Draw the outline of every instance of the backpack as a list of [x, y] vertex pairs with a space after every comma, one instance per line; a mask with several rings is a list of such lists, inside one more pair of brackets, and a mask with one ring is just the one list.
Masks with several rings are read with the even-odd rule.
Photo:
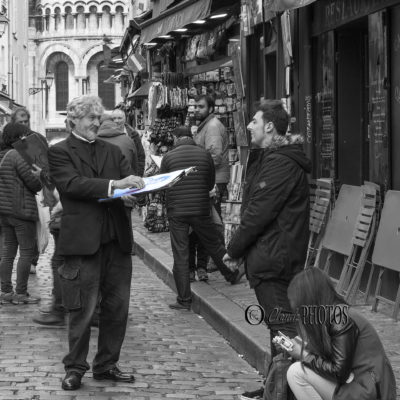
[[288, 385], [287, 378], [287, 371], [292, 363], [293, 361], [285, 356], [282, 352], [273, 358], [268, 367], [266, 377], [264, 392], [263, 396], [263, 400], [290, 400], [295, 399]]

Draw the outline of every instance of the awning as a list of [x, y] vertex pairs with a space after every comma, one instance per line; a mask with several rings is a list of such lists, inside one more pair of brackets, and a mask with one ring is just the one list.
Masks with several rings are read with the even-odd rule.
[[141, 86], [135, 91], [127, 96], [128, 99], [143, 97], [147, 97], [149, 93], [149, 91], [151, 87], [153, 82], [150, 81], [145, 83]]
[[186, 25], [200, 19], [206, 18], [210, 13], [212, 0], [187, 0], [176, 6], [166, 10], [157, 17], [143, 23], [141, 34], [141, 43], [146, 43], [159, 36], [165, 35], [174, 30], [181, 28]]
[[267, 12], [278, 12], [293, 9], [300, 8], [308, 5], [316, 1], [317, 0], [264, 0], [264, 5], [266, 13]]
[[212, 71], [226, 66], [230, 66], [232, 65], [232, 61], [231, 57], [223, 57], [225, 58], [219, 60], [191, 67], [185, 69], [184, 74], [188, 76], [189, 75], [195, 75], [210, 71]]
[[0, 105], [0, 114], [2, 114], [11, 115], [12, 111], [11, 109], [1, 104]]

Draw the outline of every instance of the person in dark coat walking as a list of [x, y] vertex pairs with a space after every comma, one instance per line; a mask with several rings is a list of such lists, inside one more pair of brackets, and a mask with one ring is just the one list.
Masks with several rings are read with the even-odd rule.
[[172, 248], [174, 260], [173, 272], [178, 294], [176, 303], [169, 306], [175, 309], [191, 309], [191, 295], [189, 273], [189, 231], [191, 227], [201, 240], [204, 246], [215, 262], [219, 270], [228, 282], [234, 284], [238, 282], [241, 276], [240, 270], [232, 271], [224, 263], [222, 259], [226, 251], [225, 247], [219, 236], [210, 214], [210, 205], [209, 192], [215, 185], [215, 170], [211, 155], [195, 143], [189, 128], [183, 126], [175, 129], [173, 133], [175, 140], [175, 148], [166, 154], [161, 161], [160, 174], [196, 166], [197, 171], [186, 176], [167, 191], [166, 202]]
[[[3, 144], [0, 154], [0, 220], [3, 236], [3, 244], [0, 267], [1, 288], [0, 303], [29, 304], [38, 303], [40, 299], [30, 296], [27, 290], [31, 261], [35, 254], [36, 240], [36, 222], [38, 218], [38, 213], [35, 195], [42, 187], [39, 177], [35, 174], [17, 151], [13, 149], [12, 144], [28, 134], [30, 129], [22, 124], [10, 123], [5, 126], [3, 133]], [[20, 256], [17, 265], [17, 278], [16, 293], [14, 293], [11, 279], [14, 261], [19, 247]]]
[[[240, 225], [230, 241], [225, 260], [244, 258], [247, 277], [251, 286], [254, 290], [258, 301], [265, 311], [265, 321], [271, 330], [271, 337], [276, 336], [278, 330], [290, 337], [297, 335], [294, 322], [287, 322], [278, 318], [275, 322], [276, 309], [280, 308], [282, 314], [291, 314], [290, 307], [287, 295], [287, 289], [293, 276], [303, 269], [307, 251], [309, 232], [309, 188], [307, 175], [311, 170], [311, 162], [305, 155], [302, 148], [303, 139], [301, 135], [286, 135], [289, 121], [289, 117], [280, 100], [267, 100], [257, 105], [257, 111], [248, 127], [251, 134], [252, 148], [248, 160], [246, 182], [244, 186]], [[276, 349], [271, 343], [271, 351], [273, 356]]]
[[61, 284], [63, 305], [69, 311], [68, 326], [69, 353], [63, 358], [66, 374], [61, 386], [65, 390], [75, 390], [80, 387], [82, 377], [89, 368], [86, 360], [89, 348], [91, 321], [100, 295], [101, 299], [100, 310], [98, 350], [93, 362], [93, 378], [97, 380], [109, 380], [121, 382], [134, 382], [134, 376], [119, 369], [117, 364], [125, 334], [128, 314], [132, 268], [130, 227], [122, 199], [116, 199], [106, 202], [98, 202], [99, 199], [110, 197], [115, 189], [134, 187], [142, 188], [144, 184], [142, 179], [133, 175], [130, 166], [118, 147], [96, 138], [103, 109], [100, 98], [93, 96], [81, 96], [71, 101], [67, 106], [67, 116], [72, 132], [68, 138], [50, 148], [49, 153], [50, 174], [59, 193], [63, 211], [57, 251], [59, 255], [65, 258], [64, 264], [59, 270]]

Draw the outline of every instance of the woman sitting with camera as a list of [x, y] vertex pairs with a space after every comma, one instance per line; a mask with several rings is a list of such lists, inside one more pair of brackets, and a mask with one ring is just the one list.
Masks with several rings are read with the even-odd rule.
[[293, 347], [288, 350], [293, 359], [300, 360], [291, 365], [287, 373], [287, 377], [290, 388], [298, 400], [396, 400], [396, 383], [392, 368], [376, 331], [368, 321], [345, 302], [336, 292], [329, 277], [323, 272], [317, 268], [311, 268], [303, 271], [294, 277], [288, 289], [288, 296], [292, 309], [299, 313], [298, 332], [302, 341], [293, 340]]

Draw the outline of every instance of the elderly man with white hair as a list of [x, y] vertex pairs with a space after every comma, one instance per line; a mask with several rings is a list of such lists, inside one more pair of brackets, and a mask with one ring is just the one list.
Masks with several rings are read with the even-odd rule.
[[145, 152], [141, 140], [140, 136], [136, 130], [132, 128], [129, 124], [126, 123], [126, 116], [124, 111], [120, 109], [114, 109], [111, 115], [113, 120], [124, 133], [132, 139], [135, 145], [137, 153], [137, 170], [139, 176], [143, 176], [144, 172], [145, 164]]
[[49, 153], [50, 173], [59, 193], [63, 211], [57, 251], [65, 260], [64, 265], [59, 268], [63, 305], [69, 312], [69, 353], [63, 358], [66, 374], [61, 386], [65, 390], [75, 390], [80, 387], [82, 377], [90, 367], [86, 360], [89, 348], [91, 320], [100, 296], [99, 336], [97, 352], [92, 367], [94, 379], [133, 382], [134, 378], [133, 374], [122, 372], [117, 366], [123, 341], [125, 336], [129, 304], [132, 268], [131, 251], [132, 244], [128, 219], [121, 199], [104, 202], [97, 201], [112, 195], [114, 189], [122, 189], [130, 187], [142, 188], [144, 184], [142, 178], [132, 175], [132, 169], [118, 147], [96, 138], [103, 109], [100, 98], [93, 96], [81, 96], [71, 101], [67, 106], [67, 118], [72, 131], [68, 138], [50, 148]]

